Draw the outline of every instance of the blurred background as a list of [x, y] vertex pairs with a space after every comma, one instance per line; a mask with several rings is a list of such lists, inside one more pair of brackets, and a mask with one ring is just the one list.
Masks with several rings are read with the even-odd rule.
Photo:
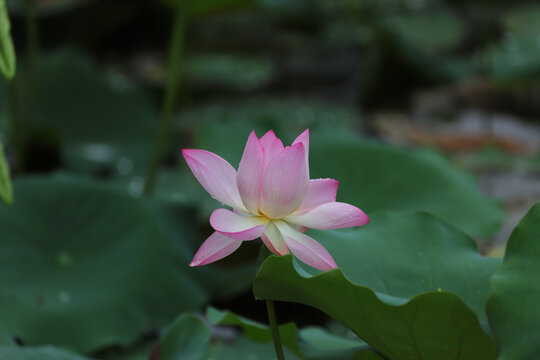
[[[15, 191], [14, 211], [26, 220], [16, 223], [6, 209], [0, 210], [1, 242], [11, 233], [13, 239], [47, 237], [57, 265], [70, 267], [75, 251], [54, 241], [70, 243], [85, 228], [84, 238], [93, 241], [121, 238], [134, 249], [114, 248], [118, 255], [144, 259], [123, 267], [117, 281], [128, 284], [135, 275], [149, 278], [145, 286], [152, 286], [157, 259], [175, 249], [164, 266], [176, 267], [164, 289], [183, 280], [187, 286], [156, 295], [143, 306], [149, 310], [165, 296], [183, 300], [182, 306], [171, 306], [157, 314], [143, 316], [143, 323], [164, 325], [181, 309], [192, 310], [210, 302], [256, 318], [265, 308], [254, 305], [249, 286], [259, 245], [250, 244], [218, 266], [186, 274], [185, 266], [210, 230], [206, 219], [217, 205], [196, 182], [179, 155], [182, 148], [202, 148], [216, 152], [237, 167], [249, 132], [254, 128], [259, 136], [271, 129], [287, 143], [306, 128], [311, 128], [311, 177], [332, 177], [341, 181], [338, 197], [371, 213], [380, 210], [403, 211], [426, 210], [462, 229], [477, 241], [483, 254], [502, 257], [506, 240], [521, 217], [540, 197], [540, 5], [535, 1], [455, 0], [171, 0], [149, 1], [119, 0], [7, 0], [12, 35], [18, 61], [16, 78], [8, 82], [0, 78], [0, 136], [11, 168]], [[94, 341], [71, 339], [67, 347], [102, 358], [118, 358], [120, 352], [110, 350], [111, 344], [134, 344], [134, 339], [155, 338], [155, 326], [142, 326], [120, 340], [106, 335]], [[13, 326], [5, 331], [6, 342], [65, 344], [34, 324], [26, 326], [13, 314]], [[159, 252], [149, 256], [126, 229], [136, 218], [155, 221], [146, 238], [159, 234]], [[304, 322], [325, 323], [324, 315], [288, 304], [280, 310], [286, 320], [306, 311]], [[68, 303], [72, 295], [51, 285], [51, 297]], [[38, 235], [20, 235], [22, 227], [44, 223]], [[17, 249], [4, 256], [2, 268], [8, 266], [14, 253], [26, 257], [28, 249]], [[148, 288], [124, 285], [135, 294], [148, 294]], [[25, 269], [36, 272], [44, 264], [37, 260]], [[112, 269], [100, 268], [96, 283]], [[10, 285], [19, 281], [20, 272], [14, 270]], [[43, 321], [53, 315], [35, 310]], [[91, 268], [81, 268], [79, 275], [85, 277]], [[88, 198], [105, 201], [88, 205]], [[32, 306], [39, 308], [39, 297]]]

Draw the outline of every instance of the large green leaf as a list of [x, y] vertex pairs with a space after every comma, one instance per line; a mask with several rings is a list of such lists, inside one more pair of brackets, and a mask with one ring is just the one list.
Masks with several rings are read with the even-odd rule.
[[[483, 257], [479, 252], [474, 241], [460, 230], [426, 213], [411, 213], [399, 214], [382, 212], [370, 216], [370, 223], [362, 227], [350, 230], [332, 231], [312, 231], [308, 233], [327, 248], [333, 256], [336, 262], [351, 282], [369, 287], [383, 300], [394, 305], [404, 304], [417, 294], [440, 291], [448, 291], [459, 295], [481, 320], [486, 320], [485, 304], [491, 292], [490, 278], [500, 265], [500, 259]], [[316, 273], [306, 266], [302, 266], [303, 272]]]
[[0, 196], [6, 204], [10, 205], [13, 200], [13, 196], [9, 168], [4, 154], [3, 147], [2, 143], [0, 141]]
[[325, 359], [347, 359], [353, 357], [355, 360], [359, 358], [359, 354], [363, 354], [366, 352], [371, 352], [368, 345], [363, 341], [357, 338], [347, 338], [333, 334], [327, 330], [323, 328], [312, 326], [302, 328], [299, 333], [299, 337], [304, 342], [300, 344], [303, 355], [308, 359], [320, 360]]
[[314, 136], [311, 141], [310, 150], [310, 164], [311, 178], [328, 177], [339, 180], [338, 200], [354, 204], [370, 214], [377, 210], [410, 211], [423, 210], [431, 213], [453, 224], [475, 236], [486, 237], [494, 234], [499, 227], [504, 217], [500, 207], [482, 195], [470, 177], [453, 169], [447, 161], [431, 152], [420, 150], [411, 150], [370, 142], [364, 142], [353, 139], [346, 139], [335, 136], [329, 137]]
[[190, 314], [181, 314], [165, 331], [159, 342], [159, 360], [207, 360], [210, 352], [210, 341], [211, 331], [200, 319]]
[[67, 351], [49, 346], [39, 347], [27, 347], [5, 346], [0, 346], [0, 360], [91, 360], [85, 357], [68, 352]]
[[492, 279], [493, 294], [488, 302], [487, 309], [490, 325], [501, 351], [501, 360], [537, 360], [540, 353], [540, 284], [539, 280], [540, 272], [540, 203], [536, 203], [521, 221], [512, 233], [508, 243], [502, 267], [495, 274]]
[[102, 172], [125, 175], [136, 172], [141, 173], [146, 167], [152, 149], [157, 120], [157, 115], [148, 96], [120, 75], [102, 73], [82, 54], [72, 50], [65, 49], [51, 53], [46, 53], [41, 56], [37, 69], [35, 116], [31, 126], [37, 131], [45, 131], [55, 133], [60, 140], [63, 161], [71, 168], [87, 172]]
[[[498, 259], [485, 258], [480, 255], [473, 240], [459, 230], [425, 213], [396, 214], [380, 213], [371, 216], [371, 222], [363, 227], [346, 231], [318, 231], [309, 233], [328, 249], [341, 269], [321, 274], [317, 271], [299, 263], [294, 267], [289, 257], [271, 258], [266, 261], [254, 281], [255, 296], [278, 300], [299, 302], [318, 308], [346, 325], [370, 345], [389, 359], [399, 359], [414, 355], [413, 349], [418, 346], [425, 359], [455, 358], [462, 337], [462, 359], [473, 359], [478, 355], [475, 351], [486, 351], [485, 359], [495, 358], [496, 352], [493, 342], [480, 328], [479, 321], [485, 319], [484, 305], [490, 293], [489, 279], [501, 263]], [[446, 355], [437, 358], [436, 351], [446, 351]], [[469, 343], [478, 342], [477, 350], [473, 349]]]
[[3, 270], [0, 279], [0, 335], [12, 337], [16, 336], [29, 345], [50, 343], [86, 352], [112, 344], [129, 345], [144, 331], [159, 328], [181, 311], [195, 309], [208, 299], [202, 284], [194, 281], [188, 266], [193, 250], [188, 244], [194, 236], [192, 222], [188, 209], [176, 219], [177, 226], [185, 230], [180, 238], [172, 237], [158, 214], [150, 204], [92, 182], [63, 178], [30, 178], [16, 181], [14, 187], [17, 200], [12, 208], [0, 206], [1, 249], [0, 265]]
[[[287, 255], [282, 257], [273, 256], [266, 260], [254, 281], [254, 292], [256, 296], [276, 300], [297, 302], [318, 308], [347, 326], [387, 359], [392, 360], [409, 359], [444, 360], [448, 359], [475, 360], [479, 359], [494, 360], [497, 356], [497, 350], [493, 340], [481, 330], [478, 319], [459, 297], [449, 292], [437, 292], [418, 295], [403, 305], [391, 305], [384, 302], [368, 287], [356, 285], [347, 280], [341, 270], [333, 270], [316, 276], [304, 277], [295, 270], [291, 256]], [[363, 354], [364, 358], [373, 358], [374, 354]]]
[[2, 72], [7, 79], [12, 78], [15, 74], [16, 62], [15, 57], [15, 53], [10, 33], [10, 24], [9, 17], [7, 11], [5, 0], [0, 0], [0, 72]]

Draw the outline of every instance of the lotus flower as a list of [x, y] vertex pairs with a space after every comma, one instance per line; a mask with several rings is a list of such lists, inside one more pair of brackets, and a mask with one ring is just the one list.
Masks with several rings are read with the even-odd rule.
[[291, 146], [284, 147], [282, 142], [271, 130], [258, 140], [254, 130], [249, 136], [237, 171], [225, 160], [212, 152], [196, 149], [182, 149], [183, 156], [197, 180], [212, 197], [233, 210], [222, 208], [215, 210], [210, 217], [210, 223], [215, 231], [202, 245], [194, 256], [190, 266], [197, 266], [209, 264], [225, 257], [237, 250], [243, 242], [261, 238], [270, 251], [277, 255], [285, 255], [290, 251], [299, 259], [309, 265], [322, 270], [328, 270], [338, 267], [331, 255], [320, 243], [304, 233], [308, 228], [321, 230], [336, 229], [363, 225], [369, 222], [367, 215], [360, 209], [352, 205], [336, 201], [338, 181], [331, 179], [309, 179], [308, 153], [309, 147], [309, 130], [307, 129], [295, 139]]

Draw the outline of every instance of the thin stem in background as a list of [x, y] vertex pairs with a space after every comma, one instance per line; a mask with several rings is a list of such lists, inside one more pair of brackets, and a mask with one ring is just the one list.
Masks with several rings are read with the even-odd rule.
[[12, 136], [15, 156], [15, 173], [19, 173], [23, 171], [24, 167], [24, 138], [21, 120], [19, 112], [18, 92], [16, 78], [8, 80], [8, 91], [9, 113]]
[[266, 301], [268, 317], [272, 333], [273, 340], [275, 348], [276, 354], [278, 360], [285, 360], [282, 348], [276, 317], [274, 305], [273, 301], [267, 299]]
[[172, 35], [169, 47], [168, 60], [168, 66], [166, 87], [162, 105], [162, 110], [151, 161], [146, 176], [144, 188], [144, 195], [149, 195], [153, 192], [158, 171], [164, 152], [173, 112], [174, 102], [177, 92], [180, 64], [183, 44], [186, 15], [186, 11], [185, 0], [180, 0], [177, 7]]
[[24, 75], [25, 82], [24, 91], [24, 115], [26, 123], [30, 123], [33, 117], [34, 103], [34, 97], [36, 82], [36, 65], [39, 49], [39, 39], [38, 26], [36, 14], [36, 7], [35, 0], [24, 0], [24, 11], [26, 31], [26, 61]]

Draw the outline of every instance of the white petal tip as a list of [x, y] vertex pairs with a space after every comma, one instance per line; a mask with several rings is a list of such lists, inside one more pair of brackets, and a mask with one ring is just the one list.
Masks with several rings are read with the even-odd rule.
[[191, 267], [193, 267], [200, 266], [205, 264], [204, 259], [199, 258], [198, 256], [197, 256], [193, 258], [189, 265]]

